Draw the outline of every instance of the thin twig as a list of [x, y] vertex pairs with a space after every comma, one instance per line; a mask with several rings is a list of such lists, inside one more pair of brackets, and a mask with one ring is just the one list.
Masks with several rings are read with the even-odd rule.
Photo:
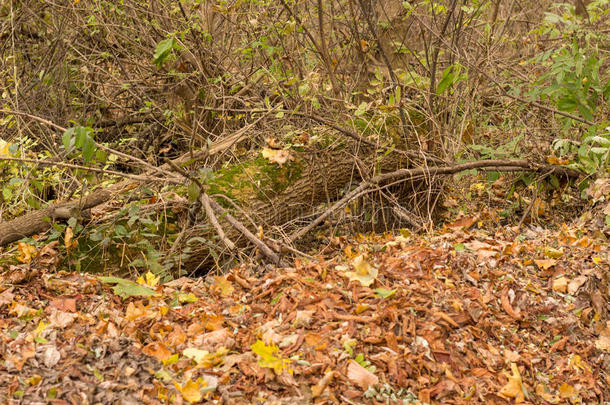
[[99, 173], [114, 175], [138, 181], [149, 182], [153, 181], [162, 182], [167, 182], [175, 184], [181, 184], [182, 182], [174, 178], [162, 178], [129, 174], [117, 171], [107, 169], [103, 169], [62, 162], [58, 162], [49, 160], [43, 160], [23, 158], [0, 156], [0, 160], [36, 164], [46, 166], [53, 166], [84, 170]]

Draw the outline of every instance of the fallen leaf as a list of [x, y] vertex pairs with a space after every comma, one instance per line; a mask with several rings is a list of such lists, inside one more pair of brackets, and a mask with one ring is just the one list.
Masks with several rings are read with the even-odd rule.
[[19, 242], [18, 245], [18, 250], [19, 254], [17, 258], [20, 262], [25, 263], [29, 263], [31, 262], [33, 257], [36, 250], [35, 246], [30, 245], [24, 242]]
[[352, 264], [355, 271], [345, 271], [344, 274], [352, 281], [356, 281], [360, 282], [363, 286], [368, 287], [373, 284], [378, 274], [378, 270], [367, 262], [363, 255], [359, 255], [353, 260]]
[[573, 295], [577, 293], [579, 289], [588, 279], [588, 277], [582, 275], [575, 278], [568, 283], [567, 290], [570, 295]]
[[76, 299], [72, 298], [58, 298], [50, 301], [49, 305], [61, 311], [70, 312], [76, 312]]
[[65, 312], [52, 308], [49, 318], [50, 326], [61, 329], [65, 328], [73, 323], [78, 316], [78, 314], [74, 313]]
[[334, 372], [332, 371], [327, 371], [323, 377], [316, 383], [316, 385], [311, 388], [312, 392], [312, 397], [314, 398], [319, 397], [329, 384], [332, 380], [334, 376]]
[[60, 353], [56, 347], [52, 346], [48, 346], [43, 350], [42, 355], [42, 360], [45, 365], [47, 368], [51, 368], [55, 366], [59, 361], [61, 357]]
[[179, 392], [181, 393], [183, 398], [187, 401], [191, 403], [196, 403], [201, 401], [203, 397], [200, 391], [200, 386], [205, 387], [206, 383], [202, 378], [200, 378], [193, 382], [190, 378], [183, 386], [175, 382], [174, 381], [174, 385]]
[[153, 342], [149, 344], [142, 348], [142, 352], [147, 355], [154, 357], [158, 360], [162, 362], [168, 359], [172, 354], [166, 347], [163, 343], [159, 342]]
[[262, 154], [263, 158], [267, 159], [271, 162], [277, 163], [280, 167], [289, 161], [294, 160], [294, 157], [291, 155], [289, 150], [279, 150], [267, 148], [263, 148]]
[[556, 259], [562, 257], [564, 253], [563, 250], [550, 247], [545, 247], [544, 250], [544, 255], [549, 258]]
[[568, 280], [566, 277], [562, 276], [561, 277], [554, 279], [552, 283], [552, 290], [560, 293], [564, 293], [567, 291], [568, 287]]
[[347, 376], [349, 380], [359, 386], [364, 390], [366, 390], [371, 386], [378, 384], [379, 380], [377, 376], [372, 373], [352, 359], [348, 364], [347, 372]]
[[521, 320], [521, 314], [519, 310], [518, 309], [516, 310], [511, 306], [510, 301], [508, 294], [509, 290], [510, 289], [506, 288], [502, 291], [501, 298], [501, 303], [502, 307], [508, 315], [517, 320]]
[[595, 342], [595, 346], [600, 350], [610, 353], [610, 320], [607, 324], [606, 328], [600, 333], [599, 337]]
[[553, 259], [540, 259], [538, 260], [534, 260], [535, 263], [540, 269], [545, 270], [549, 269], [549, 268], [554, 266], [557, 264], [557, 260]]
[[154, 288], [155, 287], [159, 284], [160, 278], [159, 276], [156, 276], [149, 270], [145, 275], [144, 277], [140, 276], [137, 279], [138, 284], [143, 285]]
[[559, 388], [560, 397], [565, 399], [566, 398], [570, 398], [576, 396], [577, 394], [573, 386], [568, 384], [564, 382]]
[[499, 392], [500, 395], [509, 398], [514, 398], [516, 403], [524, 402], [525, 398], [525, 390], [519, 370], [515, 363], [511, 363], [512, 376], [507, 376], [509, 381]]
[[214, 282], [211, 288], [212, 291], [219, 292], [223, 296], [228, 297], [234, 292], [234, 288], [232, 284], [228, 279], [227, 275], [223, 276], [218, 276], [214, 277]]

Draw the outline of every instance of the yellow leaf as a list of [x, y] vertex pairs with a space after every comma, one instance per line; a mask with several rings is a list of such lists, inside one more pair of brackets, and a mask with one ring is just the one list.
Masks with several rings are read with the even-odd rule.
[[356, 315], [357, 314], [360, 314], [364, 312], [365, 311], [371, 307], [367, 304], [358, 304], [355, 310]]
[[224, 276], [216, 276], [212, 289], [214, 291], [219, 291], [221, 295], [226, 297], [231, 295], [234, 290], [232, 283], [228, 280], [226, 275]]
[[20, 262], [25, 263], [29, 263], [31, 262], [36, 249], [34, 246], [28, 244], [23, 242], [19, 242], [18, 245], [18, 250], [20, 254], [17, 258]]
[[564, 253], [563, 251], [559, 249], [555, 249], [550, 247], [545, 247], [544, 251], [544, 255], [547, 257], [555, 259], [562, 257]]
[[178, 353], [176, 353], [172, 355], [162, 360], [161, 360], [164, 365], [170, 365], [174, 364], [178, 362], [180, 357]]
[[574, 354], [569, 357], [568, 361], [568, 365], [574, 369], [576, 371], [590, 371], [590, 367], [583, 361], [580, 355]]
[[138, 284], [145, 285], [151, 287], [155, 287], [159, 284], [160, 278], [159, 276], [155, 276], [150, 270], [145, 274], [145, 278], [141, 276], [139, 276], [137, 280]]
[[42, 321], [41, 320], [36, 328], [33, 332], [34, 334], [39, 335], [45, 330], [48, 325], [46, 324]]
[[262, 340], [257, 340], [251, 347], [252, 351], [259, 356], [258, 364], [262, 367], [271, 368], [278, 375], [282, 374], [283, 370], [287, 370], [292, 375], [292, 371], [289, 366], [291, 362], [291, 359], [286, 359], [276, 355], [280, 352], [278, 346], [274, 345], [266, 345]]
[[575, 396], [576, 394], [574, 387], [564, 382], [559, 388], [559, 391], [561, 398], [569, 398]]
[[189, 380], [182, 386], [174, 381], [175, 388], [181, 393], [183, 398], [188, 402], [193, 403], [200, 402], [202, 399], [202, 395], [200, 391], [200, 387], [205, 387], [206, 383], [201, 377], [196, 381]]
[[211, 353], [205, 350], [194, 348], [188, 348], [183, 351], [183, 355], [188, 358], [194, 360], [200, 368], [209, 368], [213, 367], [221, 362], [223, 357], [230, 351], [225, 348], [221, 348], [215, 353]]
[[10, 144], [7, 142], [1, 139], [0, 140], [0, 156], [10, 156], [9, 148]]
[[32, 386], [36, 385], [40, 382], [42, 378], [40, 375], [36, 374], [33, 375], [33, 376], [28, 379], [27, 378], [27, 383]]
[[512, 376], [507, 376], [509, 381], [500, 391], [499, 394], [502, 396], [510, 398], [514, 398], [516, 403], [522, 403], [525, 399], [525, 388], [523, 384], [521, 376], [517, 366], [515, 363], [511, 363]]

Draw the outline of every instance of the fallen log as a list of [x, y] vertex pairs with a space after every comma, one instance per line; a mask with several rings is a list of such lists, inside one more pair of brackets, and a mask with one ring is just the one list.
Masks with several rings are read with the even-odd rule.
[[[380, 154], [375, 147], [359, 145], [350, 141], [331, 148], [321, 147], [293, 153], [292, 158], [281, 165], [270, 161], [259, 154], [239, 164], [216, 171], [214, 176], [206, 185], [208, 195], [240, 224], [248, 224], [249, 232], [256, 232], [257, 225], [266, 229], [287, 223], [293, 219], [316, 213], [312, 210], [321, 203], [331, 203], [330, 208], [308, 225], [292, 234], [288, 241], [293, 242], [307, 233], [335, 212], [353, 200], [373, 190], [408, 181], [417, 181], [423, 184], [431, 184], [437, 176], [452, 174], [473, 168], [506, 171], [552, 172], [562, 176], [574, 177], [580, 174], [576, 171], [561, 167], [536, 164], [523, 160], [489, 160], [435, 167], [407, 168], [413, 162], [399, 154]], [[138, 186], [138, 181], [126, 180], [106, 189], [97, 190], [82, 198], [54, 205], [5, 222], [0, 222], [0, 246], [49, 229], [53, 220], [66, 220]], [[179, 264], [189, 271], [206, 267], [209, 263], [209, 249], [202, 245], [189, 250], [187, 259]], [[220, 222], [227, 233], [226, 238], [242, 247], [248, 243], [248, 238], [243, 238], [244, 230], [220, 217]], [[204, 151], [194, 155], [187, 154], [169, 164], [163, 165], [163, 170], [170, 170], [172, 165], [181, 166], [211, 153]], [[205, 229], [199, 228], [189, 231], [186, 241], [199, 237], [207, 238], [217, 230], [219, 225]], [[340, 198], [340, 191], [350, 184], [360, 184], [352, 191]], [[216, 152], [233, 143], [223, 140], [223, 147], [210, 152]], [[360, 171], [373, 168], [372, 176]]]

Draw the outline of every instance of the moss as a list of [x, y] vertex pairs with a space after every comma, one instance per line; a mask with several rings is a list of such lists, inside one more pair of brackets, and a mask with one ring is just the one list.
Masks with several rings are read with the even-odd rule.
[[270, 198], [283, 192], [292, 184], [301, 177], [303, 170], [303, 161], [298, 157], [280, 167], [277, 163], [273, 163], [259, 155], [252, 159], [240, 164], [231, 167], [220, 169], [208, 183], [210, 194], [223, 194], [238, 203], [245, 203], [253, 197], [261, 199]]

